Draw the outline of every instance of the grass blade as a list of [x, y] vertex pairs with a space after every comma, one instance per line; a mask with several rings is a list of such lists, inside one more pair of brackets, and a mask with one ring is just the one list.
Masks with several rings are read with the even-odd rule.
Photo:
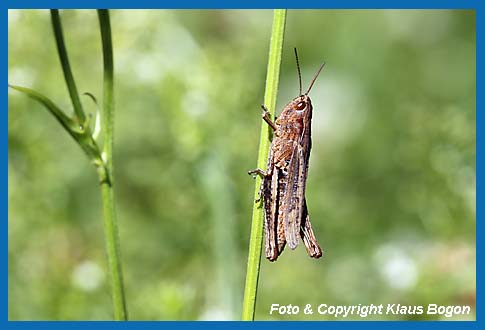
[[[260, 265], [263, 236], [263, 209], [259, 203], [255, 203], [253, 209], [251, 232], [248, 261], [243, 305], [242, 320], [254, 320]], [[265, 91], [264, 103], [270, 112], [272, 117], [274, 117], [278, 87], [280, 67], [286, 19], [286, 10], [282, 9], [274, 10], [273, 24], [270, 44]], [[261, 135], [258, 156], [258, 168], [265, 168], [269, 152], [270, 140], [270, 132], [267, 124], [262, 120]], [[255, 184], [255, 198], [257, 200], [261, 183], [261, 179], [257, 176]]]
[[75, 140], [91, 161], [96, 167], [99, 174], [104, 178], [101, 180], [108, 180], [106, 173], [106, 168], [101, 158], [101, 152], [91, 134], [91, 131], [87, 122], [86, 121], [86, 126], [80, 126], [80, 124], [68, 117], [54, 102], [44, 95], [32, 89], [24, 87], [8, 84], [9, 87], [22, 93], [44, 105], [47, 110], [54, 116], [67, 132]]

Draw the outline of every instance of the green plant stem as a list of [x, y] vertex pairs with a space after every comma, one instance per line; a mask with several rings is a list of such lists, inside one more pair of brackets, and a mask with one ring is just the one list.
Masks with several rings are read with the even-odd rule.
[[100, 26], [102, 42], [104, 70], [103, 99], [103, 132], [104, 144], [103, 159], [106, 165], [108, 176], [108, 180], [101, 181], [101, 187], [103, 204], [105, 237], [106, 241], [108, 260], [111, 282], [114, 313], [115, 320], [127, 320], [127, 312], [123, 281], [121, 262], [121, 257], [116, 215], [115, 211], [113, 186], [114, 181], [112, 155], [113, 147], [113, 140], [114, 104], [113, 93], [114, 89], [113, 68], [113, 57], [110, 22], [108, 10], [98, 10], [98, 15]]
[[56, 41], [56, 44], [65, 80], [72, 102], [75, 113], [78, 119], [80, 124], [84, 125], [86, 119], [74, 79], [70, 66], [65, 45], [59, 11], [55, 9], [56, 10], [51, 10], [51, 20]]
[[108, 170], [112, 173], [113, 167], [112, 162], [114, 114], [114, 80], [113, 76], [114, 74], [112, 45], [110, 19], [108, 10], [98, 10], [98, 16], [100, 25], [102, 40], [104, 74], [103, 85], [103, 111], [104, 145], [104, 152], [106, 155], [106, 161]]
[[112, 187], [107, 183], [102, 183], [101, 188], [103, 205], [104, 219], [104, 226], [110, 276], [114, 314], [115, 320], [127, 320], [127, 313], [125, 296], [124, 291], [122, 271], [120, 259], [120, 252], [117, 223], [114, 202], [114, 196]]
[[[263, 240], [263, 212], [262, 203], [255, 203], [253, 210], [251, 231], [244, 298], [242, 316], [242, 320], [254, 320], [260, 265], [262, 244]], [[280, 67], [282, 54], [286, 17], [286, 10], [282, 9], [274, 10], [272, 33], [271, 35], [265, 91], [264, 103], [274, 119], [279, 79]], [[266, 123], [262, 121], [261, 135], [258, 156], [258, 168], [264, 169], [266, 165], [269, 151], [271, 133]], [[255, 186], [255, 199], [259, 198], [261, 179], [257, 176]]]

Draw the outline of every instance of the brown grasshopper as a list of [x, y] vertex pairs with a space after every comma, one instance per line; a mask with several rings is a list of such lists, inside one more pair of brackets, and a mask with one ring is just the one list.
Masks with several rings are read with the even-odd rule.
[[262, 178], [260, 196], [263, 200], [265, 217], [264, 225], [265, 231], [265, 248], [266, 258], [274, 262], [282, 252], [286, 244], [292, 249], [296, 248], [301, 237], [306, 248], [308, 255], [313, 258], [318, 258], [322, 257], [322, 251], [316, 239], [310, 222], [305, 195], [305, 191], [311, 145], [311, 132], [312, 106], [311, 100], [308, 95], [315, 81], [326, 63], [322, 64], [312, 80], [306, 93], [302, 95], [302, 88], [301, 75], [297, 52], [295, 47], [295, 54], [299, 80], [300, 91], [299, 96], [295, 98], [285, 106], [282, 112], [274, 123], [271, 119], [270, 114], [266, 107], [262, 104], [263, 112], [262, 117], [274, 131], [274, 137], [272, 141], [266, 172], [260, 169], [251, 170], [248, 174], [259, 174]]

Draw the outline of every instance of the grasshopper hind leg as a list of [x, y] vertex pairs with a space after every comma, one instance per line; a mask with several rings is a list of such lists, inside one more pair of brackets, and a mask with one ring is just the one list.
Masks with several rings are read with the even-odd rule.
[[300, 234], [306, 249], [309, 256], [316, 259], [320, 258], [324, 254], [318, 243], [314, 234], [311, 224], [309, 215], [307, 210], [306, 199], [305, 197], [303, 209], [302, 220], [300, 227]]

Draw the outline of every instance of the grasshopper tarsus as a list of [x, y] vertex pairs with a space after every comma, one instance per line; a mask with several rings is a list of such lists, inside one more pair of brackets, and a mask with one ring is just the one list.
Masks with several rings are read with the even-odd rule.
[[276, 255], [272, 256], [274, 255], [270, 256], [267, 256], [267, 259], [271, 262], [275, 262], [277, 260], [278, 256]]
[[[270, 112], [267, 107], [263, 104], [261, 106], [263, 110], [263, 113], [268, 113], [269, 116]], [[275, 114], [275, 120], [278, 118]]]
[[254, 178], [256, 178], [255, 174], [261, 176], [259, 177], [263, 178], [267, 176], [269, 175], [264, 171], [261, 169], [258, 168], [253, 170], [248, 171], [249, 176], [250, 175], [253, 175]]

